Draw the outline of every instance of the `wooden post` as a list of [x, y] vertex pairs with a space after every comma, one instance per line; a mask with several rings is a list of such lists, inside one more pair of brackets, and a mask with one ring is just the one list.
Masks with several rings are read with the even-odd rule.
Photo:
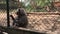
[[20, 6], [19, 0], [18, 1], [18, 9]]
[[7, 10], [7, 27], [10, 27], [10, 22], [9, 19], [10, 21], [9, 14], [9, 0], [6, 0]]

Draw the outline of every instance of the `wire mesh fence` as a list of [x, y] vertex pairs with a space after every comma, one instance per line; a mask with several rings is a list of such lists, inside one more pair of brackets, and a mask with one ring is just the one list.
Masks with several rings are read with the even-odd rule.
[[[60, 29], [60, 22], [59, 24], [60, 20], [60, 12], [36, 12], [28, 13], [25, 11], [27, 16], [28, 22], [28, 24], [26, 28], [30, 29], [37, 30], [44, 32], [51, 31], [55, 31]], [[0, 26], [7, 26], [7, 15], [6, 4], [4, 8], [1, 4], [0, 9]], [[11, 15], [13, 15], [14, 19], [15, 18], [17, 17], [16, 13], [18, 8], [18, 6], [16, 7], [11, 7], [13, 8], [9, 7], [9, 15]], [[10, 23], [10, 27], [15, 27], [17, 26], [13, 26], [13, 22], [12, 17], [11, 19], [10, 16], [9, 16], [10, 19], [9, 21], [10, 21], [9, 25]], [[23, 22], [24, 22], [24, 21], [23, 20]]]
[[5, 22], [7, 22], [7, 18], [6, 15], [7, 17], [6, 10], [2, 9], [0, 9], [0, 27], [1, 25], [4, 26], [8, 26], [4, 24], [8, 24]]
[[[60, 14], [59, 16], [60, 13], [52, 12], [48, 13], [50, 12], [43, 12], [45, 13], [41, 12], [33, 12], [31, 13], [27, 13], [28, 23], [27, 29], [28, 28], [29, 29], [38, 30], [43, 32], [44, 30], [44, 32], [49, 31], [53, 31], [59, 29], [60, 26], [59, 25], [60, 20], [59, 22], [60, 18]], [[16, 12], [12, 12], [9, 14], [11, 14], [15, 17], [16, 17], [16, 13], [15, 15]], [[10, 21], [10, 23], [13, 23], [13, 21]], [[16, 10], [15, 9], [15, 11], [16, 11]], [[53, 29], [53, 27], [54, 27], [54, 28]]]

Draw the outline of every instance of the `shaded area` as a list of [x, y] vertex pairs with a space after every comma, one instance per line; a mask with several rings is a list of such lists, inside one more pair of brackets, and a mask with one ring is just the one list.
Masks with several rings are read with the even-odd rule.
[[20, 29], [16, 28], [9, 28], [0, 26], [0, 30], [4, 32], [7, 32], [9, 34], [45, 34], [47, 33], [42, 33], [32, 30], [24, 28], [18, 28]]

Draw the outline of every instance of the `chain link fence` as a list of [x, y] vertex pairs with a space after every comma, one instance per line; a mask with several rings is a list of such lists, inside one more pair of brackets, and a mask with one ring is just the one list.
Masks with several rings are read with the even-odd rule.
[[[6, 10], [5, 9], [0, 9], [0, 26], [7, 26], [7, 23], [6, 23], [7, 22], [7, 14], [6, 14]], [[6, 25], [5, 24], [6, 24]]]
[[[28, 23], [27, 28], [29, 29], [38, 30], [44, 32], [48, 32], [46, 31], [50, 32], [48, 31], [54, 31], [58, 30], [59, 32], [60, 28], [60, 22], [59, 24], [60, 20], [60, 12], [49, 12], [51, 13], [47, 12], [36, 12], [28, 13], [26, 12], [28, 20]], [[8, 10], [6, 10], [6, 5], [5, 5], [0, 5], [0, 26], [7, 26], [7, 12], [6, 11]], [[9, 7], [9, 15], [13, 15], [15, 19], [17, 15], [16, 16], [17, 8], [19, 7], [12, 7], [14, 8]], [[13, 24], [12, 26], [13, 22], [12, 18], [10, 18], [10, 19], [10, 25], [12, 28]], [[5, 6], [4, 8], [3, 6], [4, 6]]]

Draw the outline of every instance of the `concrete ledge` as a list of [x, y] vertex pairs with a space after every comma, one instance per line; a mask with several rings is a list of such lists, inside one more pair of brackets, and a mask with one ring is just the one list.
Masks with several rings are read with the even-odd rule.
[[46, 34], [44, 33], [33, 30], [28, 29], [24, 28], [20, 28], [16, 27], [18, 28], [14, 28], [8, 27], [10, 28], [0, 26], [0, 30], [4, 32], [7, 32], [9, 34]]

